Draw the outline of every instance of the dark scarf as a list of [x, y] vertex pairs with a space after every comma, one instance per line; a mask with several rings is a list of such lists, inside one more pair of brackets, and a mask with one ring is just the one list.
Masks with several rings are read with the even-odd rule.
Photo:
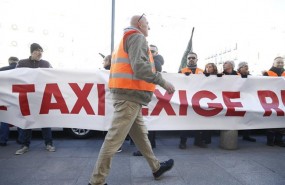
[[284, 68], [271, 67], [270, 70], [271, 71], [275, 72], [278, 76], [281, 76], [284, 71]]
[[193, 65], [189, 66], [191, 65], [187, 65], [187, 66], [192, 72], [192, 74], [195, 74], [197, 68], [197, 64]]

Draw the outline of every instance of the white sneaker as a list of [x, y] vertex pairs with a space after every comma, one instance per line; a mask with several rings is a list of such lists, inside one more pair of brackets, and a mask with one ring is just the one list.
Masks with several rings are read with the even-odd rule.
[[122, 147], [121, 147], [117, 150], [117, 154], [118, 153], [122, 152]]
[[21, 155], [29, 151], [29, 147], [25, 146], [23, 146], [23, 147], [15, 152], [15, 155]]
[[55, 147], [49, 144], [47, 145], [46, 146], [46, 150], [50, 152], [55, 152]]

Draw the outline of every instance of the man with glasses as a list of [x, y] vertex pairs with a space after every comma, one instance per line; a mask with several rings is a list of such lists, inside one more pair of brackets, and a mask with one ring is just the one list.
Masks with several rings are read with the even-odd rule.
[[155, 88], [155, 84], [159, 85], [165, 89], [170, 94], [174, 93], [175, 90], [173, 85], [162, 78], [160, 73], [155, 71], [153, 59], [148, 46], [146, 38], [148, 34], [149, 27], [147, 19], [144, 15], [140, 16], [135, 15], [131, 19], [130, 26], [124, 30], [124, 34], [117, 49], [113, 53], [112, 58], [112, 62], [110, 71], [109, 86], [114, 102], [114, 112], [112, 122], [99, 153], [97, 161], [89, 183], [89, 185], [101, 185], [105, 184], [105, 180], [110, 170], [112, 158], [124, 141], [128, 133], [147, 161], [151, 169], [155, 179], [159, 179], [165, 172], [170, 170], [173, 167], [174, 163], [173, 159], [161, 163], [155, 156], [153, 152], [147, 135], [148, 131], [144, 123], [141, 111], [143, 105], [147, 105], [151, 100]]
[[[203, 70], [197, 67], [197, 63], [198, 59], [197, 54], [193, 52], [189, 52], [187, 56], [187, 60], [188, 62], [186, 67], [181, 69], [182, 70], [178, 72], [186, 75], [187, 76], [191, 74], [203, 74]], [[204, 148], [210, 143], [210, 137], [209, 132], [200, 130], [196, 130], [195, 132], [194, 130], [194, 145]], [[189, 132], [187, 131], [181, 131], [179, 148], [182, 149], [186, 149], [187, 135], [188, 137]]]
[[164, 63], [164, 58], [158, 53], [158, 49], [157, 46], [153, 45], [150, 45], [150, 50], [153, 56], [154, 61], [155, 65], [155, 67], [156, 71], [161, 72], [162, 72], [162, 66]]
[[[27, 59], [20, 60], [17, 65], [16, 68], [52, 68], [52, 67], [49, 62], [41, 59], [42, 57], [43, 50], [41, 46], [37, 43], [33, 43], [30, 47], [31, 56]], [[23, 139], [23, 143], [22, 147], [18, 150], [17, 150], [15, 154], [18, 155], [24, 154], [24, 153], [28, 152], [31, 139], [32, 135], [32, 129], [21, 129]], [[55, 152], [55, 148], [53, 145], [51, 128], [42, 128], [42, 134], [45, 141], [46, 149], [47, 151], [51, 152]]]

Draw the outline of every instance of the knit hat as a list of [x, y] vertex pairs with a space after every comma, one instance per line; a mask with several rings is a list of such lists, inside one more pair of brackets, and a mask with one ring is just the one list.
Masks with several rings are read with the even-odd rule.
[[240, 61], [242, 62], [239, 62], [238, 66], [238, 70], [243, 67], [247, 65], [248, 65], [248, 63], [244, 61]]
[[234, 70], [235, 66], [235, 62], [231, 60], [227, 60], [229, 61], [225, 61], [225, 63], [231, 63], [231, 64]]
[[34, 51], [39, 49], [43, 51], [42, 47], [38, 44], [37, 43], [33, 43], [32, 45], [31, 43], [30, 50], [32, 54], [33, 52]]

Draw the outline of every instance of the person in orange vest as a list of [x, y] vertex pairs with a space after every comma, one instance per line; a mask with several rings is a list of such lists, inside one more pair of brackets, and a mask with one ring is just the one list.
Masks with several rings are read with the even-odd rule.
[[[178, 72], [184, 74], [187, 76], [191, 74], [203, 74], [203, 70], [197, 67], [197, 63], [198, 59], [197, 54], [193, 52], [189, 52], [187, 56], [187, 61], [188, 59], [187, 66], [188, 67], [183, 68]], [[194, 134], [194, 145], [204, 148], [207, 147], [207, 143], [208, 143], [206, 138], [208, 133], [203, 131], [204, 130], [197, 130], [193, 132]], [[188, 137], [189, 131], [181, 131], [179, 147], [181, 149], [186, 149], [187, 135]]]
[[187, 61], [188, 59], [187, 66], [188, 67], [183, 68], [178, 72], [181, 73], [182, 73], [188, 76], [188, 75], [193, 74], [203, 74], [203, 70], [197, 67], [197, 63], [198, 59], [197, 54], [193, 52], [189, 52], [187, 56]]
[[89, 185], [101, 185], [106, 184], [105, 180], [110, 170], [112, 158], [124, 141], [127, 135], [129, 134], [136, 146], [141, 152], [147, 161], [151, 169], [155, 179], [159, 179], [162, 175], [173, 167], [174, 163], [173, 159], [161, 162], [156, 158], [152, 150], [150, 142], [148, 138], [148, 131], [142, 116], [142, 105], [147, 105], [151, 101], [156, 84], [161, 86], [163, 88], [170, 94], [175, 93], [175, 88], [171, 83], [164, 80], [161, 74], [155, 71], [153, 58], [148, 46], [147, 39], [149, 27], [148, 22], [144, 14], [140, 16], [136, 15], [131, 18], [130, 26], [124, 30], [124, 34], [118, 46], [112, 55], [112, 62], [110, 71], [109, 84], [110, 91], [113, 99], [114, 112], [112, 122], [99, 153], [98, 158], [89, 182]]
[[[161, 72], [162, 72], [162, 66], [164, 63], [164, 59], [158, 52], [158, 47], [154, 45], [150, 44], [152, 45], [148, 45], [150, 46], [150, 50], [153, 56], [156, 71]], [[151, 146], [153, 149], [156, 148], [156, 139], [155, 141], [156, 135], [156, 131], [149, 131], [148, 137], [150, 141], [151, 145]], [[135, 152], [133, 152], [133, 156], [142, 156], [141, 152], [139, 150]]]
[[[275, 129], [268, 129], [267, 132], [267, 144], [268, 146], [272, 146], [276, 145], [281, 147], [285, 147], [285, 143], [282, 139], [284, 132], [285, 134], [285, 129], [283, 128], [277, 128]], [[273, 66], [268, 70], [270, 71], [264, 72], [263, 76], [277, 77], [285, 77], [284, 64], [284, 58], [279, 56], [274, 59]]]

